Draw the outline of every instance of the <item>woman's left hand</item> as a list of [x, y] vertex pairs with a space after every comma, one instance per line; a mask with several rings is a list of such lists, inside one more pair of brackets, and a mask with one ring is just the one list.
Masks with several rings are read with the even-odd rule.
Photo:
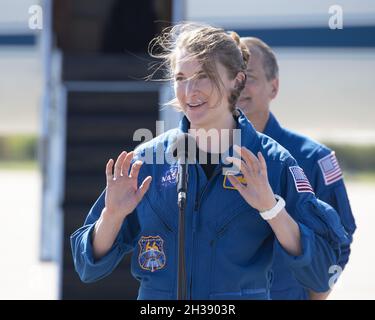
[[234, 164], [242, 173], [246, 181], [246, 186], [241, 183], [234, 175], [228, 175], [228, 179], [239, 192], [243, 198], [247, 201], [249, 205], [261, 212], [267, 211], [276, 205], [276, 200], [273, 192], [268, 180], [267, 168], [265, 160], [261, 152], [258, 152], [258, 159], [249, 149], [235, 145], [234, 150], [241, 156], [242, 160], [234, 157], [227, 157], [226, 160]]

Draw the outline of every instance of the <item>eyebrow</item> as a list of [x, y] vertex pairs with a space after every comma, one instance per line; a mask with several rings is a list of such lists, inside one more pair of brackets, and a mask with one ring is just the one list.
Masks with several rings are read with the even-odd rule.
[[[203, 70], [201, 70], [197, 72], [196, 75], [204, 74], [207, 73]], [[184, 73], [182, 73], [181, 71], [176, 74], [175, 75], [175, 76], [184, 75]]]

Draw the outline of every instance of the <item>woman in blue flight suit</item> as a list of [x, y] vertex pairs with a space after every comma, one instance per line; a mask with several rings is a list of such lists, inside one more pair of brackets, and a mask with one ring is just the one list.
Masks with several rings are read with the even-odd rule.
[[[82, 281], [92, 282], [110, 274], [126, 253], [132, 252], [132, 273], [140, 282], [138, 299], [176, 299], [178, 222], [177, 193], [177, 162], [171, 158], [160, 164], [160, 155], [168, 159], [168, 151], [180, 132], [188, 132], [196, 137], [198, 147], [212, 157], [215, 149], [222, 155], [218, 164], [189, 164], [188, 200], [186, 209], [185, 254], [187, 282], [187, 298], [192, 299], [268, 299], [272, 278], [270, 270], [274, 250], [278, 251], [301, 283], [318, 291], [327, 291], [329, 282], [329, 267], [337, 263], [341, 243], [347, 240], [333, 208], [316, 199], [306, 176], [291, 155], [271, 138], [257, 132], [241, 111], [234, 107], [246, 80], [245, 72], [249, 54], [235, 33], [229, 35], [221, 29], [201, 25], [181, 24], [158, 37], [157, 44], [165, 50], [159, 56], [165, 58], [173, 78], [176, 98], [173, 102], [185, 115], [179, 126], [138, 147], [135, 152], [121, 153], [116, 161], [109, 160], [106, 167], [107, 187], [92, 207], [83, 226], [70, 236], [75, 267]], [[213, 147], [225, 144], [212, 138], [207, 146], [201, 133], [210, 130], [229, 133], [231, 141], [239, 131], [242, 145], [219, 149]], [[241, 169], [236, 175], [225, 170], [234, 166]]]

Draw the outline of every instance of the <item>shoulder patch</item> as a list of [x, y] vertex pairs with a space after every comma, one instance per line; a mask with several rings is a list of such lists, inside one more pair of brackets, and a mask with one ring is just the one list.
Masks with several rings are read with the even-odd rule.
[[343, 178], [342, 173], [342, 172], [337, 160], [334, 150], [330, 154], [318, 160], [318, 163], [324, 178], [325, 185], [329, 185]]
[[290, 166], [289, 169], [291, 173], [294, 180], [295, 186], [298, 192], [302, 193], [303, 192], [309, 192], [314, 193], [313, 189], [309, 181], [302, 168], [298, 166]]
[[142, 236], [138, 242], [140, 249], [138, 259], [139, 264], [142, 269], [151, 271], [152, 272], [164, 268], [166, 261], [166, 256], [164, 252], [163, 245], [163, 239], [159, 236]]

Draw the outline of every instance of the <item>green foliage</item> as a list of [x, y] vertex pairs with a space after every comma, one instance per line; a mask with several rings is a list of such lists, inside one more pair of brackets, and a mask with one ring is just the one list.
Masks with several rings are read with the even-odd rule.
[[327, 143], [327, 146], [334, 150], [335, 150], [339, 163], [343, 170], [352, 171], [375, 171], [375, 144], [371, 145], [359, 145], [341, 144], [337, 144]]
[[[340, 144], [326, 143], [326, 145], [335, 151], [341, 167], [345, 171], [349, 173], [366, 172], [375, 172], [375, 144], [368, 145], [350, 144]], [[35, 162], [37, 158], [38, 142], [38, 137], [34, 135], [12, 135], [8, 136], [0, 136], [0, 162], [4, 163], [17, 162]]]
[[12, 135], [10, 136], [0, 136], [0, 161], [4, 162], [5, 161], [29, 161], [36, 160], [37, 156], [38, 140], [38, 136], [24, 135]]

